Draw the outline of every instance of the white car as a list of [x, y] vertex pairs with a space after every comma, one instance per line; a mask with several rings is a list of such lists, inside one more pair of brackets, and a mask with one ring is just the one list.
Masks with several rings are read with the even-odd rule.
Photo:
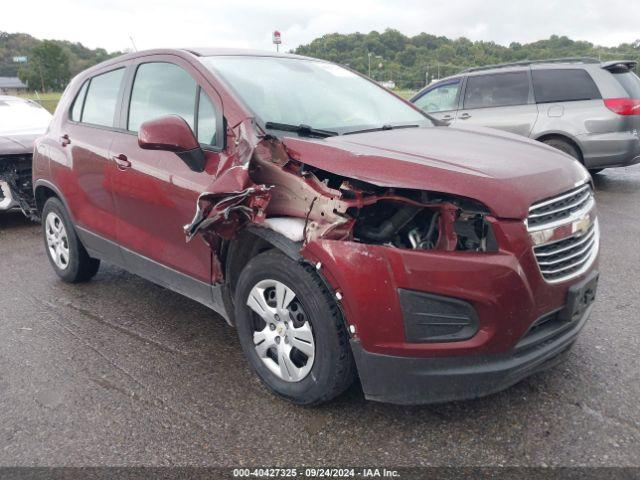
[[33, 101], [16, 97], [0, 95], [0, 211], [19, 208], [28, 216], [33, 216], [34, 206], [32, 187], [32, 163], [33, 143], [36, 138], [44, 134], [53, 116], [37, 103]]

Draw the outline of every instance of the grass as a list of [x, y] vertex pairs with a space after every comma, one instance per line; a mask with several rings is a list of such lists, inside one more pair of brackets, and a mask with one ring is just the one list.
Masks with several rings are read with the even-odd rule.
[[395, 89], [394, 92], [395, 93], [400, 96], [408, 100], [409, 99], [417, 92], [415, 90], [411, 90]]
[[52, 92], [44, 93], [28, 92], [18, 94], [19, 97], [26, 98], [33, 100], [39, 103], [50, 112], [53, 113], [61, 97], [62, 92]]

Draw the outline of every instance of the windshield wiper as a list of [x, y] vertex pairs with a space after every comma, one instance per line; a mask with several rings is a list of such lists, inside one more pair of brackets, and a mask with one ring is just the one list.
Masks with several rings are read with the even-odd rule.
[[379, 127], [370, 128], [366, 129], [350, 131], [343, 133], [345, 135], [361, 133], [366, 133], [370, 132], [390, 130], [404, 128], [419, 128], [419, 125], [415, 124], [405, 125], [396, 125], [386, 124]]
[[317, 137], [324, 138], [338, 135], [338, 132], [331, 131], [327, 130], [317, 129], [305, 124], [296, 125], [273, 122], [265, 122], [265, 128], [270, 129], [297, 133], [302, 136]]

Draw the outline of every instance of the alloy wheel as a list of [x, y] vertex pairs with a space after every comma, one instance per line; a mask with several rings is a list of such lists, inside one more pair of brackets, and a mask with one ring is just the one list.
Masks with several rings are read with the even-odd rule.
[[65, 270], [69, 266], [70, 256], [69, 241], [66, 229], [60, 217], [54, 212], [49, 212], [45, 220], [45, 227], [47, 244], [51, 258], [57, 267], [61, 270]]

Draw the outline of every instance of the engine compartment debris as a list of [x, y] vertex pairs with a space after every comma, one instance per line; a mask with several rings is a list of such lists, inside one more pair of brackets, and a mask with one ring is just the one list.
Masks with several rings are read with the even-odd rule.
[[217, 251], [221, 240], [231, 240], [239, 230], [249, 224], [269, 228], [302, 245], [318, 239], [342, 240], [405, 249], [480, 252], [497, 251], [497, 244], [491, 226], [489, 209], [475, 201], [442, 193], [379, 186], [363, 181], [338, 175], [304, 163], [287, 148], [287, 138], [281, 139], [260, 131], [249, 118], [227, 131], [228, 141], [235, 143], [235, 156], [219, 158], [217, 175], [210, 191], [200, 195], [193, 221], [184, 227], [188, 242], [198, 233]]

